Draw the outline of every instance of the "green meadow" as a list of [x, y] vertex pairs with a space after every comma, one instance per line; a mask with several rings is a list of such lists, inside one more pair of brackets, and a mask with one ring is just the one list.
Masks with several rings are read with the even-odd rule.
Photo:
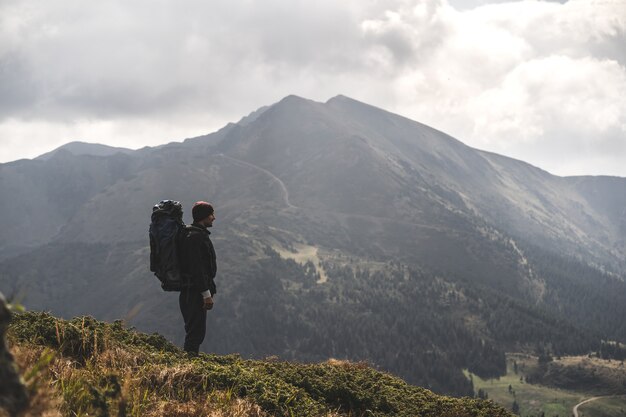
[[[574, 406], [588, 398], [600, 395], [596, 393], [565, 390], [525, 382], [525, 378], [529, 369], [536, 365], [536, 357], [520, 354], [507, 354], [507, 374], [501, 378], [484, 380], [474, 374], [466, 373], [473, 380], [474, 388], [477, 395], [480, 389], [488, 398], [510, 410], [514, 409], [514, 402], [518, 407], [518, 414], [523, 417], [570, 417]], [[579, 417], [609, 417], [626, 416], [626, 396], [610, 396], [579, 406]]]
[[583, 405], [578, 409], [579, 417], [621, 417], [626, 416], [626, 396], [610, 396], [612, 397], [601, 398]]

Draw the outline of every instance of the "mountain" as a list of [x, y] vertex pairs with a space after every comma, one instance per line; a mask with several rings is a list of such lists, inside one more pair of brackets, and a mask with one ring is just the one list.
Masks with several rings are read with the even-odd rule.
[[247, 357], [278, 355], [289, 360], [318, 361], [332, 357], [366, 361], [439, 392], [470, 394], [473, 388], [460, 369], [467, 368], [484, 377], [503, 374], [505, 350], [546, 350], [555, 354], [587, 352], [598, 347], [601, 340], [626, 341], [626, 328], [621, 319], [626, 312], [624, 203], [626, 179], [610, 177], [558, 177], [523, 162], [470, 147], [438, 130], [340, 95], [324, 103], [289, 96], [209, 135], [159, 147], [103, 156], [57, 152], [47, 159], [0, 164], [1, 226], [5, 237], [0, 244], [0, 291], [20, 296], [27, 308], [49, 310], [64, 317], [89, 314], [106, 321], [124, 317], [142, 331], [158, 331], [173, 341], [181, 340], [182, 327], [175, 294], [162, 293], [147, 269], [148, 250], [147, 229], [152, 205], [162, 199], [178, 199], [188, 211], [196, 199], [214, 203], [217, 217], [212, 235], [218, 254], [216, 309], [211, 312], [206, 350], [221, 353], [238, 352]]
[[134, 152], [130, 149], [118, 147], [113, 147], [105, 145], [81, 142], [79, 141], [75, 141], [66, 144], [50, 152], [43, 154], [35, 159], [46, 160], [61, 152], [67, 152], [73, 155], [110, 156], [120, 152], [126, 154]]

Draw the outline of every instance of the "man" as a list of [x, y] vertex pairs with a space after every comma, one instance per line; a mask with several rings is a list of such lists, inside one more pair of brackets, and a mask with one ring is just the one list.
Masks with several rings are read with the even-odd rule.
[[213, 309], [213, 297], [217, 291], [214, 281], [216, 273], [216, 256], [213, 245], [209, 237], [210, 233], [207, 229], [213, 225], [215, 218], [214, 210], [211, 204], [203, 201], [197, 201], [192, 208], [193, 224], [186, 227], [186, 232], [180, 243], [181, 263], [181, 270], [185, 287], [180, 292], [179, 301], [180, 309], [184, 319], [186, 336], [185, 335], [184, 350], [192, 356], [198, 355], [200, 343], [205, 339], [207, 310]]

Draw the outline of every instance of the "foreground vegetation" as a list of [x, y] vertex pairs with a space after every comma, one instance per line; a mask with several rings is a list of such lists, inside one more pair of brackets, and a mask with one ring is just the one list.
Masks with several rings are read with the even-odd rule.
[[44, 313], [29, 313], [15, 315], [7, 336], [9, 344], [27, 383], [31, 396], [31, 404], [27, 415], [112, 416], [390, 416], [447, 416], [452, 417], [511, 416], [506, 410], [489, 401], [467, 398], [460, 399], [436, 395], [425, 389], [409, 385], [398, 378], [375, 370], [365, 364], [333, 361], [313, 365], [282, 362], [270, 359], [263, 361], [244, 360], [236, 355], [221, 356], [202, 354], [196, 358], [188, 358], [184, 353], [157, 334], [148, 335], [126, 329], [120, 321], [109, 324], [86, 317], [65, 321]]

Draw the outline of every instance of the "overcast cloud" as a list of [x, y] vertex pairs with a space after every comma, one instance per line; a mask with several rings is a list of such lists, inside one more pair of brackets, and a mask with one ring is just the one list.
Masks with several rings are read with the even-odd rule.
[[312, 2], [289, 0], [240, 1], [234, 0], [191, 1], [151, 0], [88, 2], [81, 0], [0, 0], [0, 162], [36, 156], [73, 139], [136, 148], [209, 133], [291, 93], [323, 102], [340, 93], [433, 126], [472, 146], [519, 158], [559, 175], [586, 174], [626, 175], [626, 0], [515, 1], [459, 0], [319, 0]]

